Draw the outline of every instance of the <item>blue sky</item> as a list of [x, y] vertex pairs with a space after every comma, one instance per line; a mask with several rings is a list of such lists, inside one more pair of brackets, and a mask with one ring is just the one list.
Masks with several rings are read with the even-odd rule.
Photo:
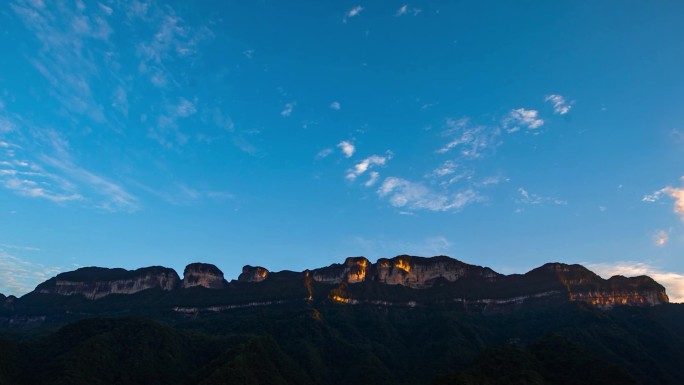
[[549, 261], [583, 263], [603, 275], [648, 273], [666, 285], [673, 299], [684, 300], [684, 47], [683, 2], [591, 1], [459, 2], [293, 2], [12, 1], [0, 4], [0, 246], [0, 293], [20, 295], [58, 272], [91, 265], [132, 268], [159, 264], [181, 270], [189, 262], [202, 261], [217, 264], [229, 279], [236, 278], [244, 264], [263, 265], [271, 270], [315, 268], [361, 254], [373, 259], [407, 253], [427, 256], [444, 254], [505, 273], [523, 272]]

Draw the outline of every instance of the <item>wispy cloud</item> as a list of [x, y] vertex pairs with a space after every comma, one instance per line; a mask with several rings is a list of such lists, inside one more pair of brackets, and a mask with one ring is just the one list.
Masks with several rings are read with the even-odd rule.
[[330, 104], [330, 108], [333, 110], [340, 110], [341, 108], [341, 104], [339, 102], [335, 101]]
[[27, 259], [16, 256], [7, 252], [0, 247], [0, 293], [7, 295], [11, 295], [20, 296], [31, 291], [40, 283], [46, 280], [60, 272], [63, 268], [52, 266], [48, 266], [38, 263], [32, 262]]
[[567, 205], [567, 201], [555, 197], [541, 196], [536, 194], [530, 193], [523, 187], [518, 187], [519, 198], [515, 201], [522, 204], [537, 205], [542, 204], [549, 203], [557, 205]]
[[432, 171], [431, 175], [435, 176], [440, 177], [446, 176], [455, 173], [459, 166], [457, 163], [452, 160], [448, 160], [442, 163], [442, 164]]
[[475, 190], [468, 189], [455, 193], [442, 193], [434, 191], [423, 184], [418, 182], [413, 182], [397, 177], [388, 177], [383, 182], [377, 191], [380, 197], [388, 199], [390, 204], [395, 207], [426, 210], [433, 211], [459, 211], [471, 203], [480, 202], [484, 200]]
[[409, 8], [409, 4], [402, 5], [395, 13], [396, 18], [397, 17], [402, 16], [407, 14], [411, 14], [415, 16], [422, 12], [420, 9], [414, 8]]
[[[55, 130], [51, 129], [32, 127], [23, 121], [25, 134], [29, 135], [30, 142], [39, 143], [43, 151], [36, 156], [30, 156], [29, 152], [22, 147], [13, 144], [11, 149], [0, 150], [0, 181], [4, 187], [22, 196], [43, 199], [62, 204], [75, 201], [109, 211], [136, 211], [139, 207], [138, 200], [122, 186], [101, 175], [77, 165], [67, 140]], [[24, 155], [32, 160], [24, 160], [19, 157]]]
[[346, 179], [351, 180], [355, 180], [359, 176], [366, 172], [369, 169], [375, 166], [381, 166], [385, 165], [387, 161], [391, 159], [393, 155], [390, 151], [385, 156], [373, 155], [364, 159], [360, 162], [356, 164], [353, 168], [347, 171]]
[[178, 117], [188, 117], [196, 113], [197, 110], [194, 103], [186, 99], [181, 97], [178, 102], [174, 107], [174, 115]]
[[136, 53], [140, 61], [138, 71], [149, 78], [152, 85], [159, 88], [166, 88], [170, 86], [176, 86], [178, 83], [169, 64], [174, 61], [183, 60], [196, 55], [200, 44], [211, 37], [212, 33], [205, 27], [192, 28], [169, 6], [158, 7], [148, 3], [133, 3], [127, 4], [125, 11], [131, 21], [140, 21], [152, 28], [155, 32], [150, 36], [145, 36], [136, 47]]
[[41, 46], [34, 57], [29, 59], [33, 66], [48, 83], [47, 91], [60, 102], [65, 112], [78, 116], [86, 116], [98, 123], [102, 123], [106, 120], [103, 106], [91, 88], [92, 79], [108, 68], [108, 59], [103, 57], [102, 53], [91, 50], [86, 42], [92, 40], [98, 40], [107, 45], [111, 29], [107, 19], [108, 15], [99, 8], [93, 7], [91, 13], [80, 7], [54, 6], [47, 6], [38, 1], [20, 1], [12, 2], [10, 6]]
[[492, 152], [501, 144], [499, 128], [479, 125], [472, 125], [468, 118], [454, 119], [449, 118], [445, 120], [444, 130], [441, 135], [452, 139], [446, 145], [436, 151], [439, 153], [447, 153], [455, 149], [459, 150], [460, 155], [466, 158], [479, 158], [488, 153]]
[[529, 130], [533, 130], [543, 126], [544, 120], [540, 118], [537, 110], [528, 110], [523, 108], [519, 108], [510, 111], [504, 118], [502, 122], [504, 129], [509, 133], [513, 133], [518, 131], [522, 128], [525, 128]]
[[324, 148], [317, 153], [316, 158], [324, 158], [332, 154], [335, 151], [331, 148]]
[[4, 243], [0, 243], [0, 249], [2, 249], [7, 250], [7, 249], [23, 251], [32, 251], [34, 252], [41, 251], [41, 249], [36, 247], [19, 245], [10, 244]]
[[654, 202], [660, 199], [664, 194], [674, 199], [673, 210], [675, 214], [679, 215], [682, 221], [684, 222], [684, 188], [676, 188], [668, 186], [651, 194], [645, 195], [642, 199], [642, 201], [647, 202]]
[[55, 158], [44, 155], [43, 159], [46, 163], [62, 171], [67, 176], [87, 187], [102, 198], [95, 206], [99, 208], [108, 211], [122, 211], [131, 212], [136, 211], [140, 208], [138, 199], [120, 185], [75, 164], [70, 157], [64, 158]]
[[[684, 143], [684, 132], [681, 130], [674, 128], [673, 128], [670, 133], [670, 135], [675, 142], [680, 143]], [[1, 127], [0, 129], [1, 131]]]
[[292, 113], [295, 103], [291, 103], [293, 102], [289, 103], [286, 103], [283, 109], [280, 114], [284, 117], [289, 117]]
[[665, 246], [669, 239], [669, 234], [667, 231], [663, 230], [659, 230], [654, 233], [652, 238], [655, 245], [660, 247]]
[[552, 103], [555, 113], [560, 115], [564, 115], [568, 113], [572, 107], [573, 101], [566, 101], [565, 97], [557, 94], [546, 95], [544, 101]]
[[148, 136], [168, 148], [173, 148], [177, 146], [182, 146], [188, 143], [189, 139], [189, 135], [184, 132], [179, 125], [179, 120], [188, 118], [197, 112], [197, 100], [191, 101], [183, 97], [179, 97], [172, 102], [166, 102], [163, 107], [165, 112], [161, 114], [157, 117], [156, 125], [151, 127], [148, 132]]
[[589, 263], [584, 265], [588, 268], [604, 278], [608, 278], [615, 275], [621, 275], [630, 277], [635, 276], [645, 275], [649, 276], [665, 287], [671, 302], [684, 302], [684, 274], [673, 272], [668, 272], [663, 270], [648, 263], [629, 261], [623, 261], [612, 263]]
[[343, 141], [339, 143], [338, 143], [337, 147], [341, 149], [341, 150], [345, 156], [345, 157], [350, 158], [355, 152], [355, 145], [348, 141]]
[[198, 189], [183, 183], [177, 182], [163, 188], [154, 188], [144, 184], [135, 182], [135, 186], [161, 199], [167, 203], [176, 206], [191, 206], [208, 201], [232, 201], [236, 199], [235, 195], [229, 192], [217, 190]]
[[368, 174], [370, 175], [369, 178], [364, 184], [366, 187], [370, 187], [374, 185], [378, 181], [379, 177], [379, 173], [375, 171], [372, 171]]
[[344, 19], [343, 17], [343, 22], [347, 23], [347, 19], [352, 18], [357, 16], [362, 12], [364, 8], [359, 5], [357, 5], [346, 12]]

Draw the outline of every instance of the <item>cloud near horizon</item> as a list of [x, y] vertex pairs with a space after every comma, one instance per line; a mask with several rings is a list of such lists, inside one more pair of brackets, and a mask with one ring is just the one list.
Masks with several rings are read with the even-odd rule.
[[7, 295], [21, 296], [33, 290], [36, 286], [62, 271], [61, 267], [48, 266], [38, 263], [32, 262], [9, 253], [0, 245], [0, 293]]

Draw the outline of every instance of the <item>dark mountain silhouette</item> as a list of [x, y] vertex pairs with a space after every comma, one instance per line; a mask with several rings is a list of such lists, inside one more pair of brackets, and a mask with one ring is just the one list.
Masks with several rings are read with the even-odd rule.
[[243, 383], [248, 384], [432, 384], [575, 384], [684, 383], [684, 374], [678, 368], [684, 357], [684, 306], [669, 303], [664, 288], [649, 277], [603, 279], [580, 265], [549, 263], [524, 274], [504, 275], [446, 257], [423, 258], [405, 255], [372, 263], [363, 257], [349, 258], [342, 263], [301, 272], [270, 272], [262, 267], [245, 266], [237, 280], [227, 281], [217, 266], [195, 263], [187, 266], [182, 280], [173, 269], [154, 267], [131, 270], [88, 267], [57, 275], [20, 298], [0, 296], [0, 384], [135, 384], [140, 383], [197, 384]]

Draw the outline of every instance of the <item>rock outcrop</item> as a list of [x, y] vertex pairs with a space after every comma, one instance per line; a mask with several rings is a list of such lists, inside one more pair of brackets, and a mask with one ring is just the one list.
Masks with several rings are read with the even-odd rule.
[[225, 281], [223, 272], [214, 265], [202, 263], [193, 263], [186, 266], [184, 270], [183, 278], [181, 287], [186, 288], [200, 286], [211, 289], [221, 289], [227, 287], [227, 282]]
[[119, 268], [112, 269], [95, 267], [86, 267], [70, 272], [62, 273], [37, 286], [35, 292], [46, 294], [73, 295], [81, 295], [89, 299], [98, 299], [113, 294], [133, 294], [148, 289], [157, 288], [168, 291], [179, 287], [181, 281], [177, 273], [172, 269], [159, 266], [153, 266], [130, 271]]
[[239, 276], [238, 279], [239, 282], [259, 282], [264, 281], [268, 277], [269, 271], [265, 268], [258, 266], [254, 267], [254, 266], [247, 265], [243, 267], [242, 272]]

